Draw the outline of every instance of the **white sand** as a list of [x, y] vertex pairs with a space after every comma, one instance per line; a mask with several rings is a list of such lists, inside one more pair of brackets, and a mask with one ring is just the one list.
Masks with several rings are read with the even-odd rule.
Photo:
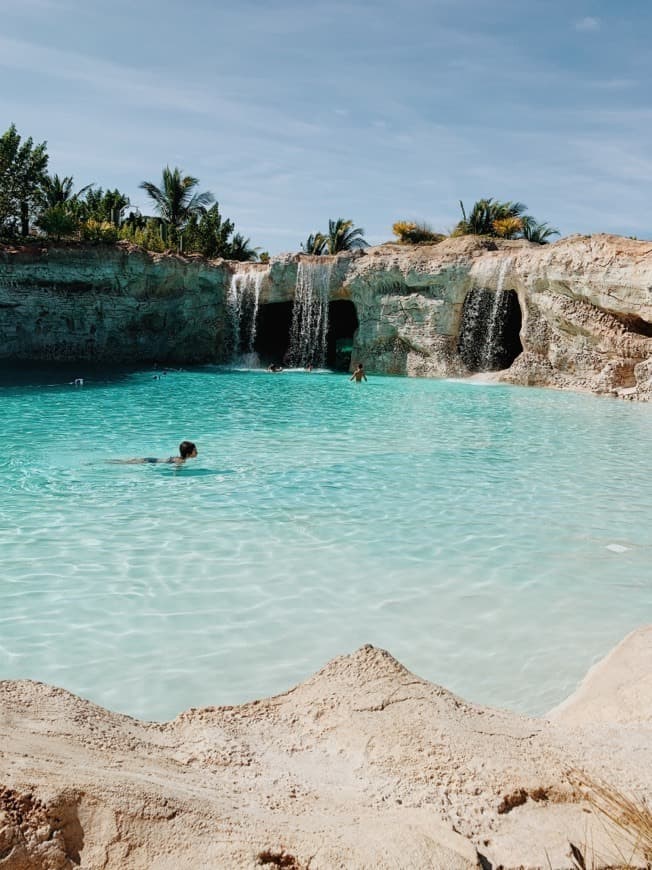
[[567, 772], [575, 767], [639, 796], [652, 794], [652, 680], [649, 670], [652, 626], [633, 633], [591, 673], [579, 691], [545, 721], [475, 706], [410, 673], [386, 652], [369, 646], [333, 661], [312, 678], [283, 695], [241, 706], [190, 710], [165, 725], [145, 723], [109, 712], [57, 688], [28, 682], [0, 682], [0, 868], [142, 870], [258, 867], [323, 868], [457, 868], [484, 867], [571, 867], [568, 842], [594, 844], [596, 867], [608, 862], [615, 838], [588, 806]]

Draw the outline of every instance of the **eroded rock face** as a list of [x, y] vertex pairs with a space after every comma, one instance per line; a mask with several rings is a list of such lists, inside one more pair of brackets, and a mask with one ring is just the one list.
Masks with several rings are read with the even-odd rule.
[[[464, 376], [471, 373], [466, 363], [477, 355], [459, 354], [465, 301], [472, 291], [482, 290], [492, 296], [511, 290], [517, 295], [520, 335], [510, 337], [513, 346], [523, 350], [498, 377], [505, 382], [592, 391], [648, 400], [652, 392], [652, 244], [612, 236], [570, 237], [548, 246], [466, 237], [418, 247], [387, 245], [319, 260], [331, 262], [330, 300], [348, 299], [355, 305], [359, 326], [354, 338], [353, 358], [373, 372], [439, 377]], [[225, 361], [227, 354], [226, 294], [234, 271], [262, 274], [260, 305], [293, 300], [300, 255], [280, 255], [268, 266], [150, 254], [122, 245], [111, 247], [52, 248], [41, 251], [4, 251], [0, 256], [0, 355], [6, 358], [211, 361]]]
[[202, 259], [150, 254], [129, 246], [80, 246], [59, 248], [0, 250], [0, 358], [62, 360], [96, 359], [117, 362], [144, 360], [199, 362], [214, 361], [223, 340], [224, 318], [224, 281], [228, 279], [229, 271]]
[[[413, 249], [379, 248], [354, 262], [345, 282], [359, 311], [360, 325], [355, 351], [371, 368], [392, 369], [414, 375], [453, 376], [468, 373], [458, 352], [464, 300], [473, 288], [516, 292], [522, 316], [520, 339], [523, 351], [499, 378], [510, 383], [567, 388], [648, 398], [651, 390], [649, 361], [652, 356], [652, 245], [611, 236], [573, 237], [545, 247], [522, 242], [493, 242], [471, 239], [449, 239], [439, 245]], [[395, 351], [389, 362], [386, 348], [394, 340]]]

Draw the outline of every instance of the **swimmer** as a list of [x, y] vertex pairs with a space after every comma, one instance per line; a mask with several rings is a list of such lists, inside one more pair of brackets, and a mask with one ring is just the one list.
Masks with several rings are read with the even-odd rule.
[[184, 464], [187, 459], [196, 458], [198, 454], [197, 447], [193, 442], [183, 440], [179, 446], [179, 457], [159, 458], [150, 457], [121, 460], [108, 460], [109, 462], [117, 464], [159, 464], [157, 463], [180, 465]]
[[352, 381], [354, 380], [358, 383], [362, 382], [362, 380], [367, 381], [367, 378], [363, 368], [363, 363], [358, 363], [357, 367], [354, 371], [352, 375], [349, 380]]
[[283, 370], [282, 366], [275, 364], [277, 363], [272, 363], [268, 366], [267, 371], [273, 373], [279, 373], [283, 371]]
[[84, 379], [79, 377], [74, 379], [75, 380], [70, 382], [69, 381], [70, 385], [79, 386], [83, 386], [84, 384]]

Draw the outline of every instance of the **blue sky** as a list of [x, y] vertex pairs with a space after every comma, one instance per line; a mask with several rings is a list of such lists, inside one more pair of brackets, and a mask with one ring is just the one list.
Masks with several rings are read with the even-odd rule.
[[400, 219], [428, 221], [438, 231], [450, 230], [458, 219], [460, 198], [468, 205], [482, 196], [524, 201], [531, 214], [558, 227], [562, 234], [604, 232], [651, 237], [650, 195], [652, 176], [652, 51], [652, 2], [577, 0], [429, 0], [313, 0], [186, 0], [185, 4], [168, 0], [0, 0], [0, 131], [14, 121], [22, 135], [48, 141], [51, 171], [74, 176], [77, 186], [89, 183], [120, 188], [145, 212], [152, 212], [138, 184], [144, 179], [159, 183], [163, 165], [179, 166], [217, 196], [222, 211], [253, 244], [272, 253], [296, 250], [310, 232], [326, 229], [329, 217], [352, 218], [372, 244], [392, 238], [391, 223]]

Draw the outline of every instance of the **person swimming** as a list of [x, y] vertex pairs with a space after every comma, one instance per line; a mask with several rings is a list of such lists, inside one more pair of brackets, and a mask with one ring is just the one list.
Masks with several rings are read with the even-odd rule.
[[112, 463], [123, 464], [157, 464], [155, 463], [182, 465], [187, 459], [196, 458], [198, 454], [196, 445], [192, 441], [183, 440], [179, 446], [179, 456], [170, 457], [166, 459], [149, 457], [142, 458], [107, 460]]

